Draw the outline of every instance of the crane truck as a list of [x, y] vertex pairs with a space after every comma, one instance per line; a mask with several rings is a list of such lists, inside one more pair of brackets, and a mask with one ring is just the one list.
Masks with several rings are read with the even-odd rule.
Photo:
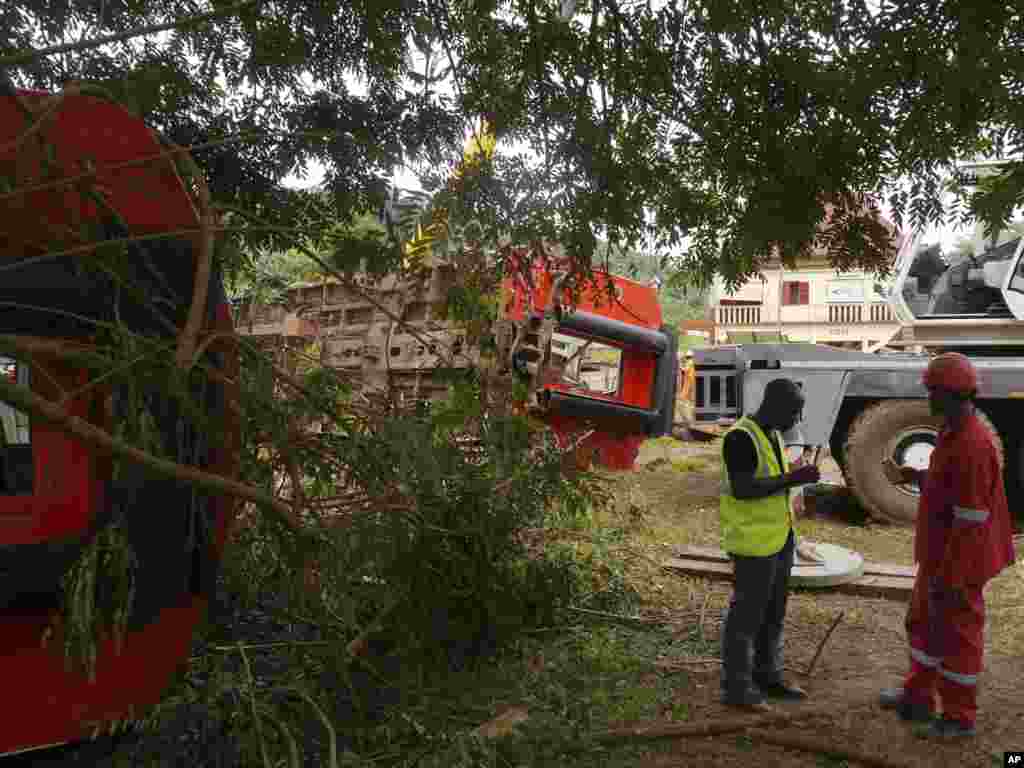
[[[890, 284], [880, 287], [900, 324], [899, 338], [883, 349], [870, 353], [806, 343], [771, 343], [697, 348], [693, 353], [696, 370], [692, 415], [695, 427], [715, 425], [719, 430], [758, 407], [767, 381], [781, 376], [795, 380], [806, 394], [806, 404], [800, 433], [789, 438], [792, 444], [827, 446], [856, 498], [873, 518], [907, 524], [916, 518], [920, 490], [914, 484], [892, 484], [882, 471], [883, 459], [926, 469], [941, 423], [930, 413], [921, 377], [931, 355], [952, 350], [969, 355], [979, 372], [981, 386], [977, 403], [980, 416], [992, 434], [1004, 460], [1006, 489], [1012, 509], [1024, 500], [1024, 433], [1019, 428], [1024, 412], [1024, 218], [1018, 210], [1002, 231], [991, 233], [979, 221], [956, 229], [928, 226], [917, 229], [898, 247]], [[1000, 166], [997, 162], [961, 165], [961, 181], [971, 185]]]

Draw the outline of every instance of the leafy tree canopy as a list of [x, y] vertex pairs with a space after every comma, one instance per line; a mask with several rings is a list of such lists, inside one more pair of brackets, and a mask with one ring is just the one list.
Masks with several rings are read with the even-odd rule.
[[[0, 62], [16, 84], [55, 89], [72, 78], [99, 81], [175, 142], [196, 147], [195, 157], [209, 175], [216, 199], [284, 227], [309, 228], [381, 207], [388, 193], [386, 181], [400, 163], [432, 167], [427, 189], [440, 192], [468, 126], [484, 115], [500, 136], [497, 156], [446, 198], [434, 200], [460, 221], [478, 221], [489, 239], [557, 239], [583, 265], [589, 264], [599, 239], [684, 254], [674, 266], [705, 282], [717, 272], [735, 284], [774, 252], [791, 259], [810, 248], [827, 208], [834, 206], [833, 227], [817, 239], [838, 267], [878, 268], [891, 256], [889, 234], [876, 220], [876, 201], [887, 200], [898, 225], [939, 219], [945, 174], [956, 159], [1020, 153], [1024, 145], [1024, 15], [1013, 4], [844, 0], [706, 0], [660, 3], [625, 0], [260, 0], [231, 4], [217, 0], [9, 0], [0, 11]], [[963, 202], [990, 222], [1004, 219], [1024, 194], [1024, 164], [1018, 163]], [[212, 12], [216, 17], [162, 32], [40, 56], [30, 52]], [[330, 206], [282, 185], [283, 178], [322, 163]], [[249, 245], [286, 240], [282, 233], [252, 232]]]

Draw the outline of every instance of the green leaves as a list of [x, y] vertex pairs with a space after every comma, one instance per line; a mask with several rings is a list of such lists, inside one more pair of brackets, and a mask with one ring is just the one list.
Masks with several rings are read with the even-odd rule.
[[[484, 232], [465, 236], [484, 243], [506, 234], [522, 244], [542, 237], [559, 242], [585, 268], [599, 238], [634, 246], [646, 239], [679, 254], [701, 283], [717, 272], [733, 281], [746, 277], [775, 252], [797, 255], [819, 240], [838, 266], [880, 267], [891, 256], [876, 226], [840, 230], [823, 242], [817, 234], [827, 204], [845, 196], [874, 193], [899, 203], [890, 213], [896, 223], [938, 216], [938, 187], [927, 180], [964, 155], [1008, 152], [1024, 143], [1024, 120], [1017, 105], [1024, 94], [1024, 20], [1002, 10], [942, 3], [923, 9], [894, 3], [869, 12], [860, 2], [758, 3], [623, 4], [614, 0], [565, 20], [557, 3], [506, 5], [455, 2], [351, 3], [292, 0], [215, 20], [139, 45], [108, 46], [68, 55], [72, 64], [109, 87], [179, 144], [207, 143], [246, 130], [263, 137], [196, 153], [218, 196], [238, 201], [285, 225], [303, 218], [304, 195], [282, 188], [281, 179], [297, 168], [323, 165], [336, 219], [378, 206], [378, 188], [399, 162], [445, 179], [462, 145], [466, 124], [486, 115], [503, 141], [498, 157], [467, 178], [443, 205], [457, 221], [479, 220]], [[55, 42], [67, 24], [98, 25], [95, 8], [65, 8], [58, 23], [36, 4], [17, 0], [7, 50]], [[102, 22], [121, 29], [164, 21], [178, 12], [171, 3], [127, 5]], [[66, 77], [54, 62], [36, 61], [15, 77], [54, 88]], [[990, 195], [983, 216], [1002, 215], [1013, 196], [1007, 187], [998, 205]], [[249, 247], [281, 242], [280, 236], [249, 235]], [[891, 197], [904, 184], [913, 188], [907, 197]]]

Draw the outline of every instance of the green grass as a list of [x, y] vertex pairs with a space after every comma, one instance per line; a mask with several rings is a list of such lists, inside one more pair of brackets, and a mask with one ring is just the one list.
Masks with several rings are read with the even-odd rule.
[[[488, 765], [531, 766], [605, 766], [619, 768], [637, 765], [644, 755], [669, 749], [663, 746], [625, 744], [611, 748], [585, 743], [585, 735], [650, 719], [684, 722], [689, 718], [689, 703], [678, 694], [687, 684], [686, 673], [658, 671], [653, 661], [660, 655], [682, 653], [686, 651], [666, 632], [591, 624], [544, 639], [525, 640], [516, 653], [484, 671], [450, 679], [452, 696], [435, 697], [416, 717], [423, 728], [445, 734], [446, 747], [433, 756], [430, 765], [466, 768]], [[507, 736], [483, 744], [471, 735], [476, 725], [512, 706], [524, 707], [530, 716]], [[462, 729], [452, 729], [452, 723], [465, 723]], [[447, 706], [439, 707], [437, 701], [446, 699]]]

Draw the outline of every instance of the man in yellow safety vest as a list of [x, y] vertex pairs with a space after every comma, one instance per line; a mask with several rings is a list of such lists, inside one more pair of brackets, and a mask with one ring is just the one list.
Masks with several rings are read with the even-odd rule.
[[790, 379], [774, 379], [767, 384], [762, 403], [753, 416], [744, 416], [729, 430], [723, 441], [723, 477], [720, 498], [720, 519], [723, 548], [734, 561], [734, 589], [722, 638], [722, 699], [725, 704], [746, 709], [769, 710], [765, 697], [796, 701], [806, 697], [804, 690], [783, 682], [782, 640], [790, 571], [793, 565], [795, 544], [790, 488], [819, 481], [819, 470], [809, 463], [791, 471], [787, 462], [781, 433], [791, 430], [801, 419], [805, 399], [800, 390]]

